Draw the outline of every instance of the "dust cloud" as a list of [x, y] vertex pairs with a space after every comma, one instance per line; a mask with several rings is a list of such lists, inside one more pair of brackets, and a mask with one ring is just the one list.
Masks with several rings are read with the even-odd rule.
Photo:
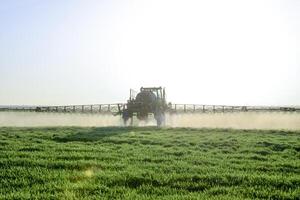
[[[217, 113], [195, 114], [166, 115], [166, 126], [171, 127], [184, 127], [203, 128], [201, 127], [210, 128], [226, 128], [249, 129], [277, 129], [300, 130], [300, 113], [286, 113], [278, 112], [252, 113]], [[40, 113], [28, 112], [0, 112], [0, 126], [32, 127], [41, 126], [83, 126], [87, 127], [94, 126], [123, 126], [122, 120], [120, 116], [89, 114]], [[138, 122], [134, 118], [134, 125], [139, 126], [150, 126], [155, 125], [155, 121], [151, 119], [147, 122]]]
[[11, 126], [24, 127], [47, 126], [88, 126], [86, 127], [93, 126], [118, 126], [122, 124], [119, 116], [105, 115], [88, 114], [84, 114], [54, 113], [46, 113], [24, 112], [0, 112], [0, 126]]
[[167, 117], [167, 124], [172, 127], [195, 127], [218, 128], [224, 128], [247, 129], [281, 129], [296, 130], [300, 130], [300, 113], [264, 112], [250, 112], [246, 113], [218, 113], [196, 114], [189, 114], [175, 115], [171, 115]]

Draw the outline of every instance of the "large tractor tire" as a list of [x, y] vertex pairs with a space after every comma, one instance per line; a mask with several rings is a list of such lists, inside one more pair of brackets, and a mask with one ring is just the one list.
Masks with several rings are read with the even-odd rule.
[[155, 117], [157, 124], [158, 127], [165, 126], [165, 114], [162, 112], [157, 112], [159, 113], [155, 113], [154, 117]]
[[133, 114], [128, 111], [128, 109], [125, 109], [122, 114], [122, 118], [123, 120], [124, 126], [127, 126], [128, 121], [130, 118], [130, 125], [132, 125], [133, 121]]

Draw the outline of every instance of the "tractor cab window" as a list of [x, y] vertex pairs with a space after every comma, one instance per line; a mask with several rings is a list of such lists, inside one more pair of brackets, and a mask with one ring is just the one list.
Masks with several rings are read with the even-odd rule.
[[160, 98], [161, 100], [162, 96], [160, 91], [157, 91], [157, 95], [156, 95], [159, 100]]

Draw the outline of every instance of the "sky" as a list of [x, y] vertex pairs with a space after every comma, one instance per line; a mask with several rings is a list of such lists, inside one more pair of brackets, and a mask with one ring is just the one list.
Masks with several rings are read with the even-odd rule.
[[181, 103], [230, 105], [300, 105], [300, 0], [212, 0], [208, 1], [190, 0], [70, 0], [0, 0], [0, 105], [55, 105], [112, 103], [127, 102], [130, 87], [138, 91], [141, 86], [162, 86], [166, 88], [168, 102]]

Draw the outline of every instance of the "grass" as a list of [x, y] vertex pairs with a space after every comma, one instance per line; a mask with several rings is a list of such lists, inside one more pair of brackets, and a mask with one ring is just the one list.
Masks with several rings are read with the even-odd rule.
[[152, 127], [134, 128], [119, 128], [115, 127], [95, 128], [61, 127], [63, 128], [0, 128], [0, 199], [300, 199], [300, 132], [248, 130], [214, 129], [165, 128], [161, 129]]

